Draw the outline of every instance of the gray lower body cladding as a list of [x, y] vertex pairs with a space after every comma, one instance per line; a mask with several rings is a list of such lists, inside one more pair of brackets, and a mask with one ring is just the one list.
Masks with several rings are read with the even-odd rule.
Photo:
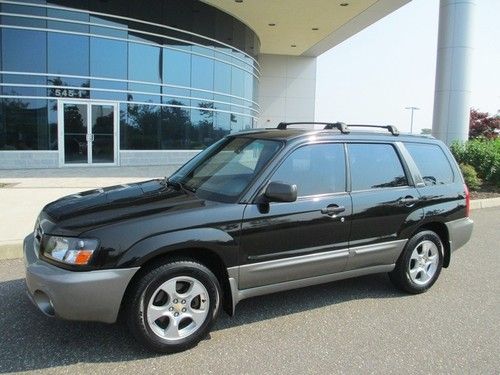
[[451, 251], [454, 251], [466, 244], [470, 239], [472, 234], [473, 228], [473, 221], [468, 217], [456, 220], [445, 223], [447, 227], [449, 234], [450, 246]]
[[233, 312], [237, 303], [246, 298], [308, 286], [364, 275], [392, 271], [399, 256], [408, 240], [397, 240], [387, 242], [355, 247], [347, 249], [331, 251], [248, 264], [240, 267], [233, 267], [228, 269], [233, 303]]
[[48, 315], [70, 320], [94, 321], [112, 323], [116, 321], [125, 290], [130, 281], [139, 268], [115, 269], [79, 272], [69, 271], [49, 264], [38, 258], [33, 246], [33, 235], [28, 235], [24, 241], [24, 258], [26, 274], [26, 281], [29, 297], [41, 311]]

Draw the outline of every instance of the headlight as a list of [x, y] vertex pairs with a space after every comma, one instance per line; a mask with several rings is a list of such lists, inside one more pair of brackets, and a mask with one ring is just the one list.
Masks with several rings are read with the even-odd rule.
[[65, 237], [44, 235], [43, 238], [43, 255], [51, 259], [61, 262], [73, 265], [87, 265], [98, 246], [98, 240], [94, 239], [88, 239]]

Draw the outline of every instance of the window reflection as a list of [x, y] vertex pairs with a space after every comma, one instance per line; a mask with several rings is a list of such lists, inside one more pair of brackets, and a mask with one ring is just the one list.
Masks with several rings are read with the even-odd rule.
[[398, 156], [393, 146], [386, 144], [348, 144], [348, 150], [352, 184], [352, 191], [379, 188], [387, 188], [401, 186], [406, 186], [408, 183], [405, 173]]
[[418, 143], [406, 143], [405, 145], [410, 154], [417, 165], [418, 168], [426, 185], [435, 185], [451, 183], [453, 180], [454, 175], [448, 160], [442, 150], [438, 145]]
[[[163, 51], [163, 78], [165, 83], [189, 87], [191, 84], [191, 54], [164, 48]], [[185, 49], [190, 50], [190, 47]]]
[[13, 99], [2, 99], [1, 104], [0, 127], [0, 150], [44, 150], [49, 149], [49, 130], [47, 118], [47, 100]]
[[343, 145], [339, 144], [323, 144], [321, 145], [310, 145], [302, 147], [296, 150], [289, 156], [285, 160], [280, 166], [273, 176], [271, 180], [297, 185], [298, 192], [298, 196], [308, 196], [320, 194], [328, 194], [345, 191], [346, 176], [345, 173], [345, 158]]
[[47, 33], [43, 32], [11, 29], [2, 29], [2, 66], [3, 70], [8, 71], [35, 72], [46, 72], [47, 68], [46, 59], [46, 43]]
[[194, 55], [192, 57], [192, 78], [191, 87], [198, 88], [208, 90], [213, 90], [213, 78], [214, 64], [214, 60]]
[[160, 48], [135, 43], [129, 43], [128, 72], [129, 79], [132, 80], [160, 83], [161, 81]]
[[[46, 27], [47, 23], [44, 19], [31, 18], [17, 17], [1, 16], [1, 24], [24, 26], [31, 27]], [[19, 5], [11, 4], [7, 4], [3, 3], [1, 6], [2, 12], [8, 13], [23, 14], [39, 16], [46, 16], [47, 10], [43, 8], [35, 7], [28, 7]]]
[[47, 54], [48, 62], [48, 72], [55, 74], [82, 75], [89, 76], [89, 37], [49, 32], [48, 35], [48, 50]]
[[214, 74], [214, 91], [226, 93], [227, 92], [231, 92], [231, 66], [227, 64], [223, 63], [219, 61], [215, 61]]
[[90, 40], [90, 74], [96, 77], [119, 78], [125, 78], [127, 75], [127, 43], [118, 41], [92, 37]]
[[[102, 25], [113, 26], [111, 27], [90, 26], [90, 33], [97, 35], [104, 35], [113, 37], [126, 38], [128, 34], [127, 30], [121, 30], [116, 28], [127, 28], [127, 25], [105, 17], [101, 16], [90, 15], [90, 22], [93, 23]], [[99, 1], [102, 5], [104, 2]]]
[[[55, 99], [80, 100], [96, 99], [120, 102], [121, 149], [180, 149], [203, 148], [229, 133], [253, 127], [253, 121], [249, 109], [255, 99], [257, 81], [253, 75], [243, 69], [250, 70], [254, 61], [241, 52], [198, 36], [139, 22], [114, 18], [113, 14], [151, 22], [165, 23], [180, 29], [196, 32], [234, 46], [254, 56], [259, 52], [259, 42], [254, 33], [229, 15], [197, 1], [187, 0], [180, 2], [159, 2], [146, 6], [137, 0], [123, 2], [116, 0], [101, 1], [95, 0], [29, 0], [33, 3], [63, 5], [68, 9], [55, 9], [7, 4], [0, 5], [5, 12], [61, 18], [68, 22], [1, 16], [0, 23], [16, 26], [48, 27], [62, 32], [48, 32], [0, 28], [0, 65], [3, 70], [22, 74], [2, 74], [2, 82], [12, 84], [1, 89], [2, 95], [16, 96], [20, 99], [0, 98], [0, 149], [57, 149], [57, 107]], [[133, 28], [186, 40], [182, 41], [146, 35], [129, 30]], [[108, 16], [71, 11], [71, 7], [82, 10], [88, 9], [109, 14]], [[55, 98], [47, 103], [47, 99], [25, 99], [29, 96]], [[95, 36], [69, 34], [64, 31], [95, 34]], [[131, 80], [151, 83], [145, 84], [127, 82]], [[158, 43], [164, 45], [152, 46], [143, 43]], [[27, 87], [15, 86], [17, 84], [33, 84]], [[89, 22], [97, 24], [92, 26], [78, 22]]]
[[[89, 15], [85, 13], [79, 12], [75, 12], [66, 10], [47, 8], [47, 15], [48, 17], [64, 19], [65, 20], [71, 20], [89, 22]], [[63, 30], [78, 32], [87, 33], [89, 32], [89, 26], [85, 24], [68, 22], [57, 21], [49, 20], [46, 26], [50, 29]]]

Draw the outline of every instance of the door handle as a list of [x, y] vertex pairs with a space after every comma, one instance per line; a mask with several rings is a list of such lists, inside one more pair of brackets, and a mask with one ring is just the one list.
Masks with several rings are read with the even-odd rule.
[[332, 204], [334, 205], [330, 205], [325, 208], [321, 209], [321, 213], [326, 215], [333, 216], [337, 214], [345, 211], [345, 207], [336, 205]]
[[406, 196], [406, 197], [398, 199], [399, 206], [400, 205], [409, 206], [413, 205], [419, 201], [421, 199], [410, 196]]

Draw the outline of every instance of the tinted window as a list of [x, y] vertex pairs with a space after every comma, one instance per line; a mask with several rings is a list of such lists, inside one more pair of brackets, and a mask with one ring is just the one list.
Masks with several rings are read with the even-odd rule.
[[70, 35], [55, 33], [48, 33], [48, 69], [49, 73], [61, 74], [82, 75], [87, 76], [89, 73], [89, 37]]
[[345, 191], [345, 156], [342, 144], [319, 144], [301, 147], [288, 156], [275, 173], [271, 180], [297, 185], [298, 192], [298, 196], [305, 196], [321, 194], [325, 194]]
[[391, 145], [385, 144], [349, 144], [348, 146], [352, 184], [352, 191], [363, 190], [374, 188], [382, 188], [404, 186], [408, 185], [404, 170], [395, 149]]
[[[0, 70], [19, 74], [1, 74], [0, 94], [19, 97], [8, 101], [0, 100], [0, 106], [6, 106], [0, 116], [0, 147], [7, 149], [57, 149], [57, 106], [48, 106], [50, 127], [39, 125], [45, 122], [42, 107], [31, 100], [44, 102], [46, 97], [57, 99], [86, 99], [120, 101], [121, 149], [201, 149], [230, 133], [253, 127], [258, 111], [250, 111], [258, 93], [258, 79], [251, 74], [256, 61], [231, 47], [235, 46], [255, 57], [259, 55], [260, 42], [257, 35], [235, 18], [197, 0], [174, 1], [62, 0], [19, 0], [34, 6], [0, 3], [1, 12], [18, 14], [14, 16], [0, 16], [0, 24], [5, 24], [7, 28], [0, 28]], [[46, 31], [10, 29], [8, 26], [36, 27]], [[181, 30], [199, 33], [222, 42], [222, 44]], [[176, 29], [161, 27], [139, 21], [163, 23]], [[153, 36], [147, 33], [156, 33], [166, 37]], [[91, 15], [87, 10], [101, 13]], [[132, 19], [115, 18], [121, 15]], [[50, 4], [64, 7], [50, 8]], [[36, 18], [49, 16], [50, 20]], [[42, 73], [37, 76], [25, 73]], [[26, 19], [23, 15], [36, 17]], [[27, 86], [12, 86], [20, 83]]]
[[129, 43], [129, 64], [128, 69], [129, 73], [128, 75], [130, 80], [150, 82], [155, 82], [157, 83], [161, 82], [160, 52], [161, 52], [160, 48], [136, 43]]
[[47, 117], [47, 100], [21, 99], [9, 99], [5, 98], [0, 100], [1, 105], [0, 116], [0, 150], [45, 150], [50, 149], [50, 134]]
[[7, 71], [42, 72], [46, 72], [46, 33], [34, 31], [4, 29], [2, 32], [2, 49], [3, 69]]
[[[191, 55], [187, 53], [165, 48], [163, 50], [163, 75], [164, 83], [177, 85], [189, 87], [191, 83]], [[176, 46], [176, 48], [181, 48], [190, 51], [190, 46]]]
[[412, 143], [405, 144], [405, 145], [420, 171], [426, 185], [431, 185], [451, 183], [453, 180], [453, 173], [450, 165], [443, 151], [439, 146], [430, 144]]
[[191, 83], [192, 87], [197, 88], [208, 90], [213, 90], [213, 81], [214, 61], [210, 59], [194, 55], [192, 57], [192, 81]]
[[121, 78], [125, 79], [127, 76], [127, 44], [123, 42], [114, 41], [101, 38], [90, 38], [90, 74], [95, 77], [102, 77]]

